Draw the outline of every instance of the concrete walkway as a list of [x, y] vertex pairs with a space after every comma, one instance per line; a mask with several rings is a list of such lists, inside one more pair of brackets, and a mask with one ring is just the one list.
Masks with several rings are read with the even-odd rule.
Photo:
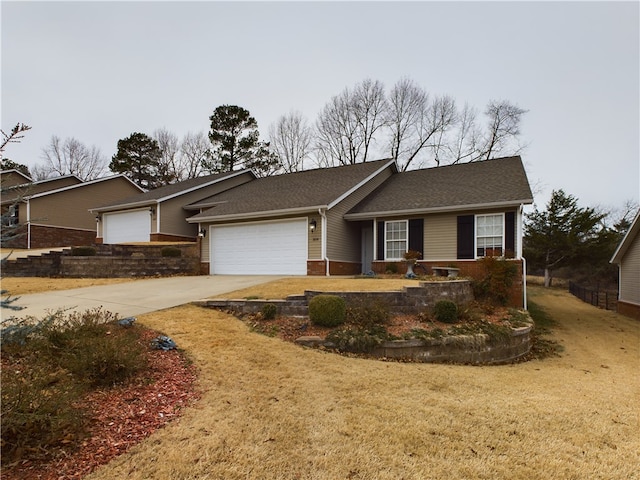
[[15, 303], [26, 308], [20, 311], [14, 312], [2, 308], [2, 319], [13, 315], [17, 317], [32, 316], [40, 318], [50, 311], [69, 308], [73, 310], [82, 311], [101, 306], [106, 310], [117, 313], [122, 317], [131, 316], [167, 308], [218, 295], [282, 278], [281, 276], [192, 276], [188, 277], [166, 277], [109, 285], [23, 295]]

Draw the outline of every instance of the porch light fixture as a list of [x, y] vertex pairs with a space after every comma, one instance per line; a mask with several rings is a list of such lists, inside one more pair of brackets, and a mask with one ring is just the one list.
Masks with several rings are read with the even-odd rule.
[[317, 223], [315, 219], [312, 219], [310, 222], [310, 231], [312, 234], [315, 230], [317, 226]]
[[154, 207], [151, 207], [149, 208], [150, 214], [151, 215], [153, 216], [155, 214], [156, 210]]
[[96, 222], [100, 222], [101, 220], [101, 215], [99, 214], [97, 214], [95, 218], [96, 220]]
[[207, 237], [206, 236], [206, 229], [202, 228], [199, 232], [198, 236], [201, 238]]

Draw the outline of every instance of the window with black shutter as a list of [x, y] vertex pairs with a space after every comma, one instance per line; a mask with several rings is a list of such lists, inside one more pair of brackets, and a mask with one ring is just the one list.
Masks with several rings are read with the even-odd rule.
[[474, 250], [474, 215], [457, 216], [457, 259], [475, 259]]
[[421, 253], [419, 259], [424, 259], [424, 220], [420, 218], [421, 219], [413, 219], [409, 220], [409, 237], [408, 241], [409, 249], [410, 250], [416, 251]]
[[505, 212], [505, 258], [515, 258], [515, 212]]

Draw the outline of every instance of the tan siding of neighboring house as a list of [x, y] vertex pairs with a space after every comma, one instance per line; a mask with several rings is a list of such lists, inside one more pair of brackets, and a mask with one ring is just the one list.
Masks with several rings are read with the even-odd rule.
[[361, 262], [361, 225], [357, 222], [348, 222], [344, 220], [343, 216], [358, 203], [362, 200], [376, 188], [392, 175], [391, 169], [388, 168], [348, 197], [332, 208], [327, 213], [327, 256], [331, 261]]
[[620, 287], [619, 298], [621, 301], [628, 302], [640, 305], [640, 235], [637, 235], [622, 259], [620, 265]]
[[25, 177], [18, 173], [13, 171], [11, 172], [7, 172], [2, 174], [0, 180], [0, 186], [4, 189], [14, 186], [21, 185], [30, 182]]
[[[104, 203], [112, 202], [124, 197], [141, 192], [132, 183], [121, 177], [94, 183], [36, 198], [30, 199], [30, 218], [32, 224], [91, 230], [95, 230], [96, 226], [95, 214], [91, 213], [88, 209]], [[23, 209], [26, 210], [26, 205], [21, 207], [20, 214], [22, 219]]]
[[[171, 235], [178, 235], [190, 237], [195, 237], [198, 232], [197, 224], [189, 224], [186, 219], [199, 213], [198, 211], [186, 211], [182, 207], [199, 201], [210, 196], [223, 192], [248, 181], [252, 178], [249, 173], [245, 173], [213, 185], [184, 194], [162, 202], [160, 206], [160, 233]], [[156, 223], [154, 222], [152, 229], [152, 233], [156, 233]]]

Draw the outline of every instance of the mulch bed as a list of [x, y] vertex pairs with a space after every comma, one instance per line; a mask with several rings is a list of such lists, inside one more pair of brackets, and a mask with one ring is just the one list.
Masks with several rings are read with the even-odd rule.
[[[30, 454], [28, 458], [9, 464], [2, 465], [2, 480], [32, 479], [43, 480], [56, 480], [79, 479], [126, 451], [181, 414], [182, 409], [194, 403], [200, 396], [195, 383], [197, 376], [196, 369], [179, 350], [162, 351], [150, 349], [148, 353], [149, 368], [140, 376], [126, 385], [112, 388], [95, 390], [85, 397], [81, 407], [91, 414], [86, 436], [79, 444], [72, 443], [57, 450]], [[141, 339], [148, 344], [159, 333], [149, 330], [142, 330]]]
[[[264, 320], [260, 314], [246, 315], [241, 318], [249, 327], [258, 332], [290, 342], [294, 342], [298, 338], [304, 336], [316, 336], [324, 338], [335, 328], [330, 328], [317, 326], [310, 322], [308, 317], [290, 317], [286, 316], [278, 317], [272, 320]], [[425, 319], [417, 315], [408, 315], [393, 315], [385, 327], [388, 333], [396, 337], [400, 337], [414, 329], [419, 329], [430, 331], [438, 328], [445, 331], [453, 325], [439, 322], [431, 318]], [[496, 307], [491, 314], [485, 314], [483, 321], [499, 325], [505, 324], [504, 320], [508, 315], [508, 309], [503, 307]], [[348, 323], [338, 328], [348, 327]]]

